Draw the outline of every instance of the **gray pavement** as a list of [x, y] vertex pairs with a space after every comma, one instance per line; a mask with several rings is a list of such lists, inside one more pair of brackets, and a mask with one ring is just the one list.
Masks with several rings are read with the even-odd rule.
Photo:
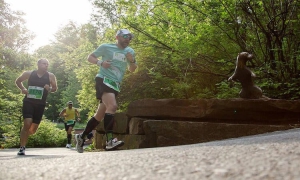
[[93, 180], [105, 179], [138, 180], [164, 180], [223, 179], [236, 179], [241, 180], [245, 179], [258, 180], [264, 179], [273, 180], [300, 180], [300, 129], [289, 130], [245, 137], [190, 145], [158, 148], [153, 148], [129, 150], [92, 152], [78, 153], [74, 149], [58, 148], [30, 148], [26, 149], [26, 156], [16, 156], [18, 149], [12, 149], [0, 150], [0, 180], [42, 180], [46, 179], [53, 180], [59, 180], [63, 179], [78, 180], [84, 179]]

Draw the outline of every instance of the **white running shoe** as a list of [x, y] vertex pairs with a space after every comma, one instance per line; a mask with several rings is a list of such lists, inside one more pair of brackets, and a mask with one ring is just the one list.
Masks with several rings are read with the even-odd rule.
[[124, 145], [124, 141], [119, 141], [117, 140], [119, 139], [115, 138], [110, 140], [107, 142], [106, 141], [106, 146], [105, 150], [109, 151], [110, 150], [115, 150], [115, 149]]
[[18, 153], [16, 154], [19, 155], [25, 155], [25, 147], [20, 147], [20, 149]]
[[80, 134], [75, 134], [76, 145], [76, 149], [78, 153], [83, 153], [83, 150], [84, 140], [81, 136]]
[[66, 147], [67, 148], [71, 148], [71, 144], [67, 144]]

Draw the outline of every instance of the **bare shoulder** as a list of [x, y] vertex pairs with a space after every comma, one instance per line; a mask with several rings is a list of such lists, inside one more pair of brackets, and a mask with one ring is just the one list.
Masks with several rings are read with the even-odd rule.
[[55, 77], [55, 75], [53, 73], [49, 72], [48, 73], [50, 77]]
[[60, 116], [63, 115], [61, 114], [66, 112], [66, 108], [64, 108], [60, 113]]
[[28, 79], [33, 71], [24, 71], [21, 75], [20, 77], [22, 77], [22, 79]]
[[26, 75], [32, 75], [30, 74], [34, 71], [24, 71], [23, 74]]
[[49, 77], [51, 80], [56, 80], [56, 77], [53, 73], [49, 72], [48, 71]]

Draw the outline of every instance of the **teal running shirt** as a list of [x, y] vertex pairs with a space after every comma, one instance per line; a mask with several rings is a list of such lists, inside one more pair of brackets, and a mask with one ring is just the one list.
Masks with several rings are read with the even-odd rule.
[[116, 82], [121, 83], [127, 68], [129, 66], [129, 62], [127, 60], [126, 55], [128, 52], [132, 54], [134, 58], [135, 57], [135, 53], [133, 49], [129, 47], [124, 48], [126, 49], [121, 49], [117, 47], [117, 44], [101, 44], [93, 53], [97, 58], [101, 57], [103, 61], [110, 60], [111, 60], [111, 66], [108, 68], [103, 68], [101, 65], [96, 77], [102, 78], [106, 77]]

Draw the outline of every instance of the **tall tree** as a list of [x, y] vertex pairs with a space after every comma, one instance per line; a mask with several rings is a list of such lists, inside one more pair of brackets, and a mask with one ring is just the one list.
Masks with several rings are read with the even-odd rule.
[[[256, 58], [250, 65], [261, 77], [259, 82], [271, 97], [284, 97], [276, 88], [283, 81], [289, 81], [289, 88], [285, 87], [286, 91], [290, 91], [286, 97], [295, 98], [295, 92], [290, 89], [299, 90], [298, 85], [294, 80], [298, 75], [299, 47], [298, 43], [299, 33], [299, 1], [293, 0], [254, 1], [244, 0], [226, 0], [204, 1], [180, 0], [128, 1], [116, 0], [112, 1], [104, 0], [93, 0], [99, 11], [105, 12], [98, 16], [102, 21], [106, 18], [107, 22], [111, 22], [113, 28], [124, 27], [134, 29], [137, 36], [135, 47], [142, 49], [139, 58], [150, 63], [144, 63], [150, 65], [148, 74], [153, 74], [152, 79], [162, 78], [166, 80], [172, 74], [177, 83], [171, 83], [166, 86], [175, 90], [170, 94], [176, 94], [177, 97], [193, 98], [200, 94], [210, 92], [207, 97], [212, 97], [230, 90], [224, 86], [215, 86], [217, 82], [225, 81], [234, 69], [235, 58], [238, 52], [247, 51], [254, 53]], [[155, 86], [160, 86], [162, 90], [164, 84]]]
[[25, 23], [22, 17], [23, 13], [19, 12], [15, 12], [10, 9], [8, 4], [1, 0], [0, 1], [0, 135], [5, 132], [7, 137], [12, 137], [13, 144], [17, 145], [18, 139], [17, 135], [21, 126], [21, 112], [22, 100], [23, 96], [15, 85], [14, 81], [17, 77], [24, 69], [32, 66], [32, 57], [25, 52], [29, 46], [29, 42], [33, 37], [31, 33], [25, 28], [24, 23]]

